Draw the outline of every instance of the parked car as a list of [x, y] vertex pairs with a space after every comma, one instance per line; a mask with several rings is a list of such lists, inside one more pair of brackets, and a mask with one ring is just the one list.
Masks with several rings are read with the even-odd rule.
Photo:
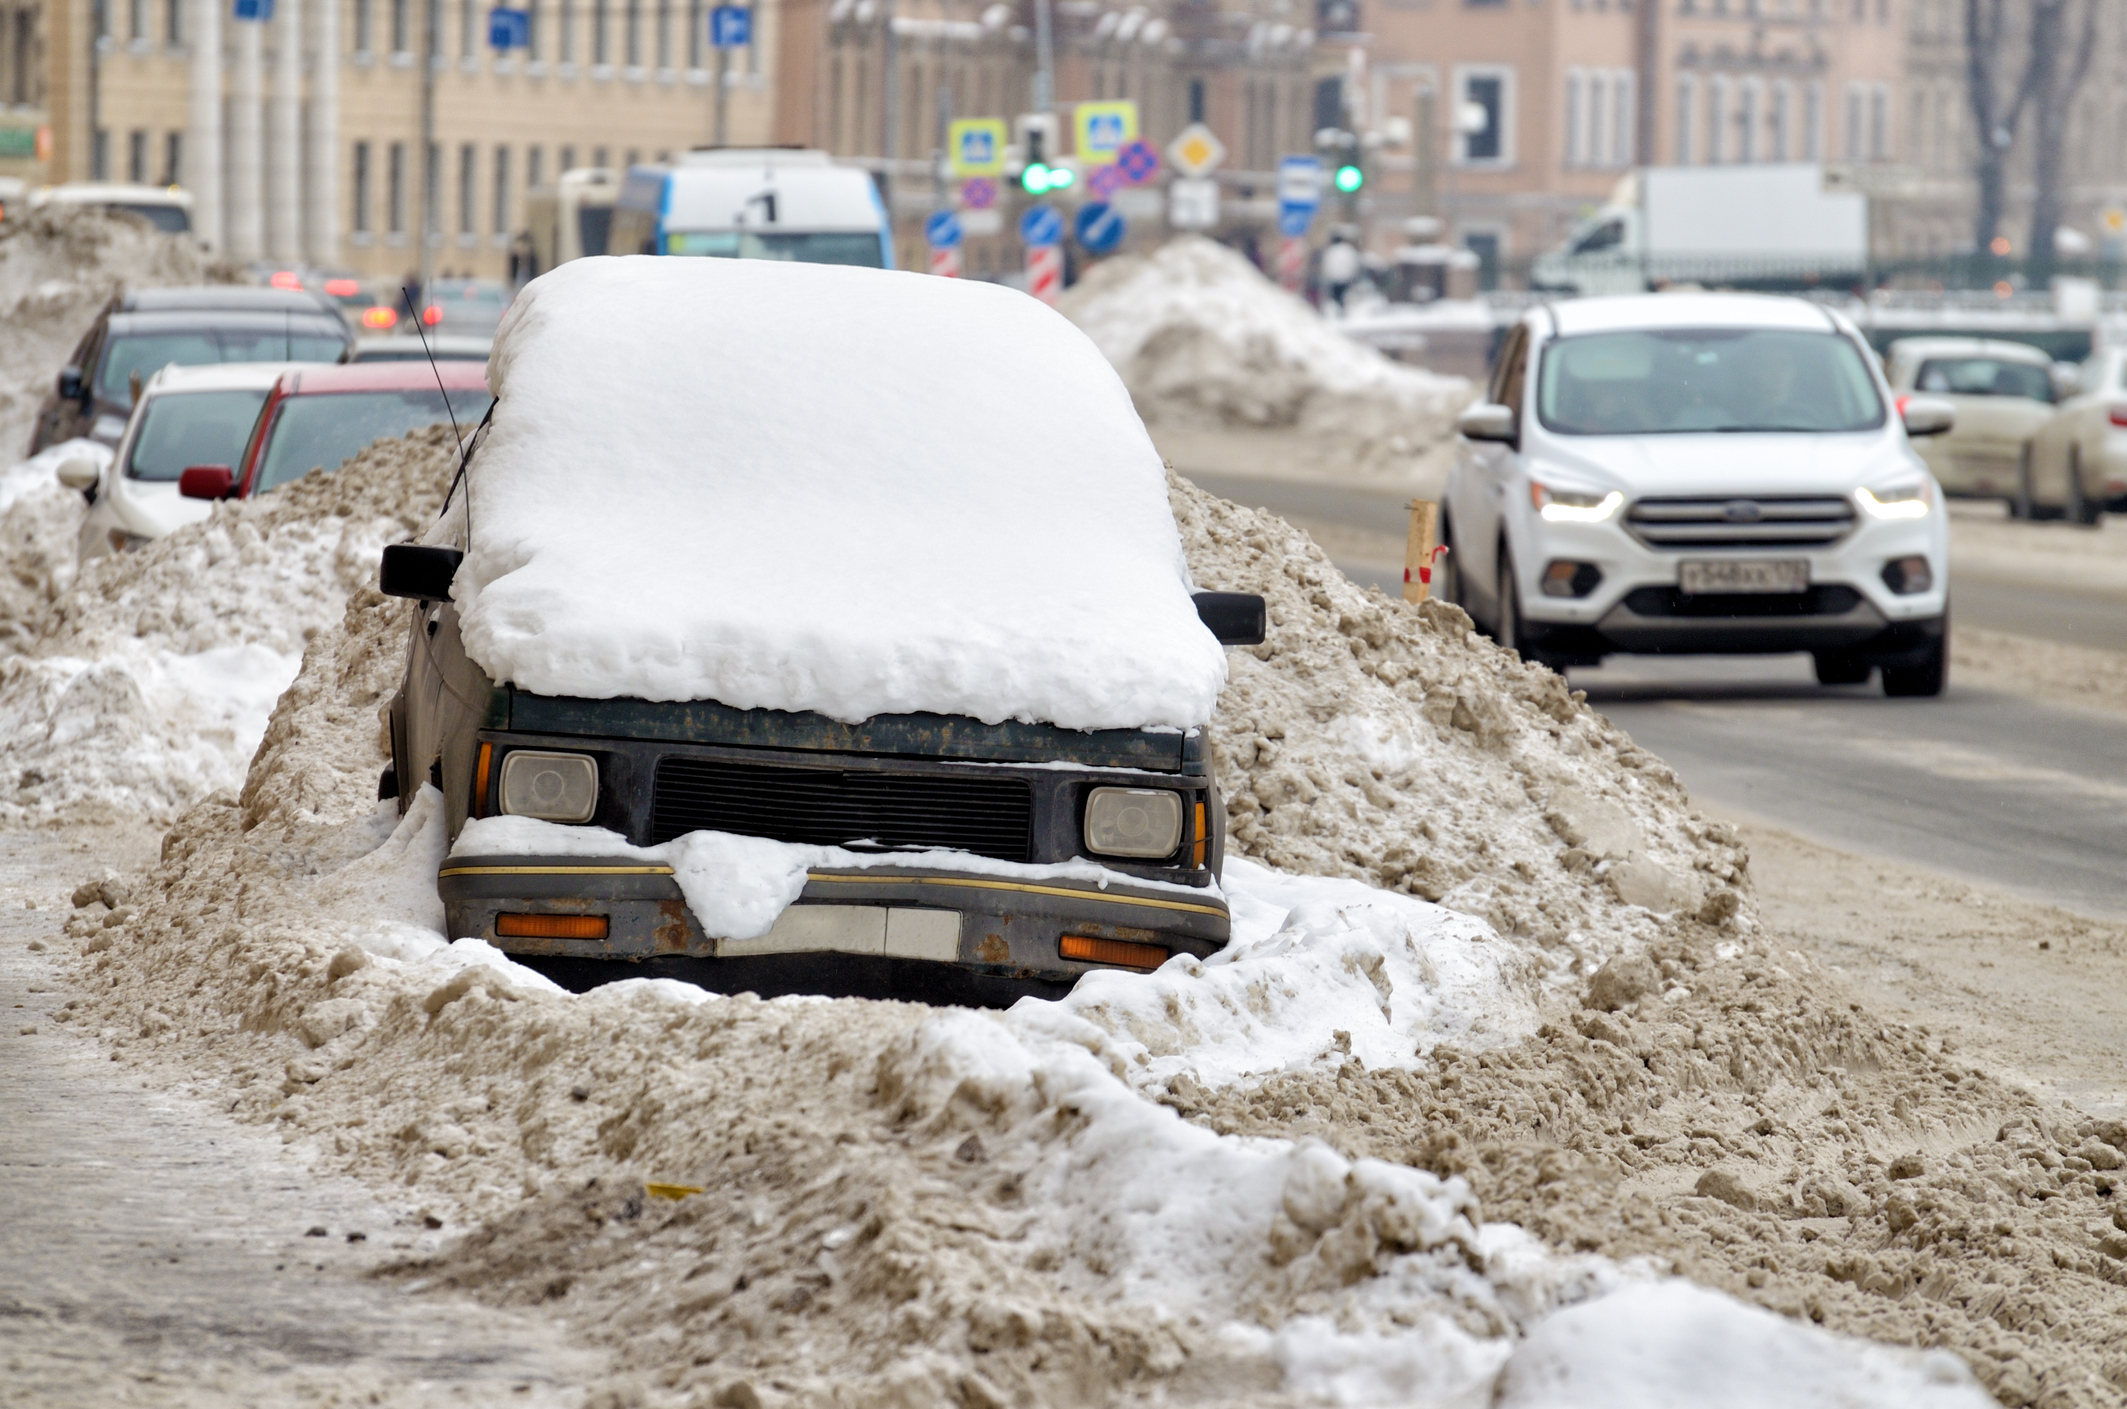
[[424, 294], [423, 323], [431, 331], [445, 334], [492, 338], [512, 299], [512, 292], [506, 284], [492, 280], [453, 278], [440, 278], [432, 281]]
[[[1947, 401], [1956, 411], [1955, 429], [1923, 441], [1918, 450], [1947, 495], [2002, 499], [2017, 517], [2029, 517], [2041, 500], [2029, 460], [2033, 439], [2052, 418], [2061, 384], [2046, 351], [2022, 343], [1971, 338], [1909, 338], [1892, 343], [1885, 361], [1885, 374], [1895, 397], [1921, 394]], [[2044, 502], [2062, 504], [2058, 496]]]
[[209, 465], [186, 478], [179, 491], [189, 499], [255, 498], [318, 468], [335, 469], [376, 440], [397, 437], [434, 424], [452, 423], [468, 434], [480, 423], [493, 399], [485, 384], [484, 364], [465, 361], [439, 362], [435, 365], [398, 362], [289, 369], [275, 380], [240, 455]]
[[1557, 668], [1596, 663], [1610, 653], [1810, 652], [1823, 684], [1863, 684], [1878, 666], [1887, 695], [1937, 695], [1946, 675], [1947, 531], [1938, 485], [1908, 439], [1949, 431], [1957, 415], [1950, 403], [1916, 393], [1894, 412], [1890, 389], [1852, 324], [1804, 300], [1747, 295], [1670, 294], [1561, 302], [1529, 311], [1507, 335], [1485, 400], [1462, 413], [1460, 451], [1448, 485], [1443, 538], [1452, 545], [1445, 586], [1501, 643]]
[[[392, 760], [378, 791], [431, 813], [452, 841], [438, 881], [451, 935], [479, 937], [571, 986], [665, 974], [729, 991], [898, 995], [987, 1004], [1062, 992], [1091, 969], [1151, 970], [1175, 955], [1212, 956], [1228, 942], [1221, 805], [1206, 728], [1224, 674], [1220, 645], [1263, 639], [1261, 597], [1194, 592], [1165, 494], [1161, 462], [1118, 379], [1089, 340], [1040, 303], [994, 286], [841, 267], [744, 259], [573, 260], [526, 286], [491, 363], [498, 400], [428, 541], [385, 549], [380, 587], [412, 602], [405, 680], [388, 707]], [[941, 383], [961, 389], [964, 415], [918, 413]], [[1050, 428], [995, 452], [1034, 420]]]
[[165, 233], [186, 234], [192, 229], [193, 196], [181, 187], [112, 182], [77, 182], [41, 187], [30, 195], [32, 207], [68, 206], [91, 207], [138, 216]]
[[2103, 511], [2127, 512], [2127, 349], [2111, 348], [2094, 354], [2079, 368], [2069, 394], [2032, 438], [2029, 460], [2031, 479], [2030, 509], [2034, 517], [2062, 517], [2087, 527], [2099, 523]]
[[78, 436], [114, 446], [124, 432], [141, 382], [167, 366], [249, 362], [338, 361], [353, 337], [337, 313], [306, 292], [242, 286], [144, 289], [113, 298], [79, 343], [41, 407], [29, 454]]
[[412, 334], [357, 338], [345, 360], [356, 364], [383, 362], [417, 361], [424, 363], [432, 357], [437, 361], [487, 361], [492, 343], [492, 337], [439, 333], [428, 334], [426, 339]]
[[[70, 461], [60, 467], [61, 482], [82, 490], [91, 505], [77, 537], [82, 561], [138, 547], [208, 515], [211, 506], [180, 494], [180, 480], [189, 467], [208, 465], [231, 466], [238, 462], [267, 397], [289, 363], [169, 366], [149, 377], [109, 465], [96, 472], [92, 461]], [[83, 477], [82, 465], [95, 472]]]

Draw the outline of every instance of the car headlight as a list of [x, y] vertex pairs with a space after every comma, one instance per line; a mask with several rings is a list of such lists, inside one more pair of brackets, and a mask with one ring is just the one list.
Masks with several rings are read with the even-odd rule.
[[1932, 491], [1929, 481], [1921, 480], [1889, 488], [1872, 490], [1866, 487], [1857, 491], [1857, 498], [1864, 511], [1874, 518], [1888, 520], [1921, 518], [1928, 514], [1932, 501]]
[[1173, 853], [1180, 844], [1183, 818], [1182, 795], [1168, 789], [1094, 788], [1087, 799], [1084, 823], [1084, 840], [1089, 851], [1104, 855], [1139, 858], [1163, 858]]
[[1612, 517], [1623, 504], [1623, 495], [1616, 491], [1601, 492], [1559, 489], [1533, 480], [1529, 483], [1531, 504], [1547, 522], [1602, 523]]
[[581, 754], [520, 750], [509, 752], [502, 765], [499, 803], [502, 813], [564, 823], [587, 822], [595, 812], [598, 792], [598, 767], [595, 759]]

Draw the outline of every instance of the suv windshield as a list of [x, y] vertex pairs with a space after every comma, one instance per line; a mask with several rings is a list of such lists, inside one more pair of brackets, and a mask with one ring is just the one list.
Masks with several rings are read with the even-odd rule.
[[1960, 395], [2021, 397], [2049, 403], [2054, 399], [2048, 368], [1983, 356], [1930, 359], [1922, 363], [1916, 378], [1916, 389], [1923, 393], [1943, 393]]
[[[282, 401], [271, 425], [251, 493], [255, 495], [302, 476], [314, 468], [334, 469], [372, 442], [449, 420], [442, 390], [327, 393], [292, 397]], [[483, 388], [453, 390], [450, 405], [460, 427], [469, 432], [485, 414], [493, 397]]]
[[97, 381], [101, 397], [124, 406], [131, 403], [130, 376], [137, 370], [144, 380], [167, 365], [193, 366], [219, 363], [300, 361], [337, 362], [345, 346], [345, 338], [315, 331], [261, 328], [257, 329], [204, 329], [124, 335], [112, 340]]
[[1858, 346], [1840, 334], [1767, 329], [1664, 329], [1579, 335], [1555, 341], [1544, 350], [1536, 409], [1545, 428], [1568, 435], [1624, 435], [1725, 432], [1852, 432], [1874, 429], [1884, 424], [1884, 408]]
[[881, 267], [883, 260], [879, 234], [868, 232], [757, 233], [752, 231], [728, 231], [720, 232], [672, 232], [667, 235], [667, 254]]
[[164, 393], [150, 398], [125, 471], [130, 478], [149, 481], [176, 481], [184, 468], [194, 465], [237, 466], [267, 392], [261, 389]]

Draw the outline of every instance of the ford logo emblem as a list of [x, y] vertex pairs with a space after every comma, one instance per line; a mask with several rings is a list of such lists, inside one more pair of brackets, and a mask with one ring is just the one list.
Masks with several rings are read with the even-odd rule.
[[1740, 499], [1727, 502], [1723, 508], [1722, 513], [1725, 520], [1732, 523], [1747, 523], [1759, 521], [1763, 514], [1761, 505], [1753, 500]]

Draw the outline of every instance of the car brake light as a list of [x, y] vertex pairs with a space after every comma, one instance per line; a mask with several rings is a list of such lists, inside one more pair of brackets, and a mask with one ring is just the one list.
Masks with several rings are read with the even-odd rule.
[[2116, 406], [2109, 409], [2108, 418], [2113, 426], [2127, 427], [2127, 406]]
[[1902, 419], [1905, 414], [1911, 398], [1910, 394], [1901, 394], [1895, 398], [1895, 411]]
[[423, 309], [421, 319], [425, 325], [434, 326], [440, 322], [442, 317], [442, 311], [439, 306], [431, 304]]
[[378, 305], [364, 310], [360, 320], [365, 327], [373, 329], [388, 329], [394, 327], [398, 320], [396, 312], [388, 306]]
[[326, 279], [323, 287], [325, 292], [332, 297], [339, 298], [353, 297], [359, 294], [361, 286], [358, 280], [345, 278]]
[[300, 291], [303, 286], [300, 277], [295, 271], [276, 271], [271, 277], [269, 281], [272, 287], [284, 290]]

